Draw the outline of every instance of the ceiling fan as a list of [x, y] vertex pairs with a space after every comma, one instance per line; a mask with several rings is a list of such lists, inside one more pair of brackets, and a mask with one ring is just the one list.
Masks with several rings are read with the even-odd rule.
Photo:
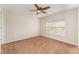
[[44, 11], [50, 8], [49, 6], [45, 7], [41, 7], [36, 4], [33, 5], [35, 6], [37, 10], [31, 10], [29, 10], [34, 12], [35, 11], [37, 12], [37, 15], [41, 13], [47, 13]]

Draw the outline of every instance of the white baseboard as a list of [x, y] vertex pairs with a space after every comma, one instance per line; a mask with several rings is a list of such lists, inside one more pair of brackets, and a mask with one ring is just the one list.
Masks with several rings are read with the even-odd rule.
[[78, 46], [76, 44], [68, 42], [68, 41], [65, 40], [68, 38], [64, 37], [59, 37], [59, 38], [52, 36], [44, 34], [40, 34], [43, 36], [53, 39], [64, 42], [74, 45]]
[[37, 33], [33, 34], [32, 34], [21, 36], [19, 36], [13, 40], [3, 41], [2, 44], [4, 44], [12, 42], [21, 40], [33, 37], [40, 35]]
[[20, 36], [19, 35], [13, 40], [3, 41], [2, 44], [11, 43], [9, 42], [19, 41], [20, 40], [29, 38], [41, 35], [49, 38], [58, 40], [64, 42], [71, 44], [76, 45], [76, 44], [71, 43], [65, 40], [68, 38], [62, 37], [57, 37], [59, 38], [56, 37], [44, 34], [40, 34], [36, 33], [34, 34], [32, 34]]

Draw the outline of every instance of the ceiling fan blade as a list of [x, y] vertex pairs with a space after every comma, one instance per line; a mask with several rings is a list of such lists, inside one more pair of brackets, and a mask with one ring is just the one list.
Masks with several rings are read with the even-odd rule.
[[28, 10], [32, 12], [37, 12], [37, 10]]
[[36, 4], [34, 4], [38, 11], [40, 8], [37, 4]]
[[51, 8], [48, 6], [44, 8], [41, 9], [44, 10]]

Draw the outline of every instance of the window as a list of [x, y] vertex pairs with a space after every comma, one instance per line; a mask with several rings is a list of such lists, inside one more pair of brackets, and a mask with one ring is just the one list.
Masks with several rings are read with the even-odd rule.
[[49, 34], [57, 35], [64, 36], [65, 29], [64, 31], [65, 26], [65, 22], [63, 21], [53, 21], [55, 22], [50, 22], [46, 23], [46, 32]]

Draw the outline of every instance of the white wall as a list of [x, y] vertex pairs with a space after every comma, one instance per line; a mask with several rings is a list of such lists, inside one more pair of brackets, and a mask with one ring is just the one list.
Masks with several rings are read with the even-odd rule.
[[1, 45], [2, 33], [2, 29], [1, 28], [2, 26], [1, 21], [2, 23], [1, 17], [0, 15], [0, 45]]
[[22, 11], [8, 11], [4, 10], [4, 14], [5, 26], [5, 40], [4, 38], [3, 43], [6, 43], [14, 41], [20, 40], [31, 37], [36, 36], [39, 34], [39, 21], [36, 16], [37, 15], [29, 13]]
[[[2, 19], [1, 19], [1, 13], [0, 13], [0, 53], [1, 53], [1, 40], [2, 40], [2, 32], [1, 33], [2, 29], [1, 28], [2, 27], [1, 21], [2, 22]], [[1, 11], [0, 11], [1, 12]]]
[[[23, 13], [20, 13], [16, 14], [16, 35], [17, 37], [15, 38], [19, 39], [28, 38], [26, 37], [33, 36], [39, 34], [39, 21], [36, 16], [36, 14]], [[18, 17], [18, 21], [17, 19]], [[19, 19], [19, 17], [20, 17], [20, 18]]]
[[78, 25], [78, 48], [79, 46], [79, 5], [78, 8], [78, 23], [77, 21]]
[[73, 44], [78, 45], [78, 26], [77, 28], [78, 25], [77, 20], [78, 22], [77, 17], [77, 9], [77, 8], [70, 11], [66, 12], [66, 17], [65, 15], [66, 23], [66, 35], [69, 43]]
[[[55, 39], [69, 43], [76, 45], [78, 45], [77, 32], [77, 8], [74, 9], [65, 11], [64, 11], [56, 13], [53, 14], [46, 17], [40, 19], [41, 21], [41, 35], [49, 37]], [[66, 25], [65, 26], [65, 36], [63, 36], [51, 35], [45, 32], [45, 22], [53, 22], [55, 20], [64, 20]]]

